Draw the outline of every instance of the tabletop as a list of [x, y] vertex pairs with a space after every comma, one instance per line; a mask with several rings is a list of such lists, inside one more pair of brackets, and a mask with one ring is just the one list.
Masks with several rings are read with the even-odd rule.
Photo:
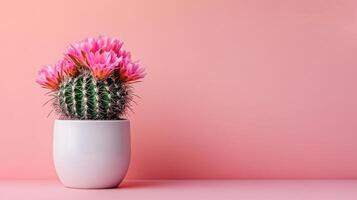
[[178, 199], [182, 200], [193, 199], [224, 199], [267, 200], [271, 199], [278, 200], [283, 199], [292, 200], [296, 199], [311, 200], [357, 200], [357, 180], [127, 180], [122, 183], [120, 187], [111, 189], [95, 189], [89, 190], [64, 188], [57, 180], [0, 180], [0, 200], [17, 200], [21, 199], [52, 200], [62, 199], [93, 200], [98, 199], [102, 200], [121, 199], [143, 199], [147, 200], [154, 199]]

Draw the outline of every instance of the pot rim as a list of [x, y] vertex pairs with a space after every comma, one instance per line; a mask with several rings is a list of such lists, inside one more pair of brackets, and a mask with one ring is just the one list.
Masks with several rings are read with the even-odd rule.
[[60, 119], [56, 119], [55, 122], [59, 122], [64, 123], [68, 122], [69, 123], [126, 123], [131, 122], [127, 119], [115, 120], [72, 120]]

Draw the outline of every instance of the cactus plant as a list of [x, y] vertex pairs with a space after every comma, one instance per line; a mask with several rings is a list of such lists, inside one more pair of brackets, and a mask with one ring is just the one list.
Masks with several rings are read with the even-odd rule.
[[94, 120], [113, 120], [122, 118], [130, 107], [131, 103], [133, 99], [132, 84], [145, 76], [144, 70], [137, 63], [132, 61], [130, 52], [122, 50], [122, 41], [115, 39], [103, 36], [96, 38], [89, 38], [69, 46], [66, 51], [64, 56], [54, 67], [46, 66], [39, 72], [37, 82], [43, 87], [51, 90], [53, 108], [63, 119]]

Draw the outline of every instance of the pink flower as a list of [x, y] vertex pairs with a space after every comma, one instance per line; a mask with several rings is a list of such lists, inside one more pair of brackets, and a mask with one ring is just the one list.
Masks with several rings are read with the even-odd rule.
[[72, 61], [75, 64], [79, 66], [82, 66], [86, 63], [82, 63], [83, 60], [85, 60], [82, 56], [81, 49], [77, 46], [79, 45], [70, 45], [67, 49], [65, 55], [65, 57]]
[[120, 64], [119, 69], [120, 79], [125, 82], [129, 82], [138, 80], [139, 79], [144, 78], [146, 74], [145, 73], [144, 69], [140, 67], [138, 63], [131, 60], [131, 56], [130, 52], [124, 52], [123, 54], [124, 58], [122, 62]]
[[53, 67], [46, 65], [48, 66], [45, 66], [39, 71], [37, 80], [35, 81], [43, 87], [49, 89], [53, 90], [57, 90], [59, 87], [60, 82], [63, 80], [62, 72], [61, 71], [58, 67], [54, 68], [51, 68]]
[[61, 59], [55, 66], [55, 68], [59, 71], [61, 75], [66, 76], [68, 76], [73, 77], [77, 75], [78, 71], [78, 70], [75, 64], [67, 59], [65, 58], [63, 59]]
[[143, 68], [140, 67], [139, 64], [135, 63], [129, 63], [125, 65], [121, 65], [119, 68], [120, 77], [122, 81], [127, 82], [135, 81], [137, 80], [145, 77], [145, 73], [143, 69]]
[[112, 51], [108, 52], [104, 52], [102, 53], [98, 52], [94, 53], [90, 52], [86, 56], [88, 60], [88, 67], [91, 71], [94, 76], [99, 80], [101, 80], [105, 79], [111, 74], [112, 74], [115, 69], [117, 69], [122, 59], [122, 57], [117, 57], [117, 55]]
[[70, 61], [66, 59], [62, 59], [56, 63], [54, 67], [52, 67], [48, 65], [45, 66], [39, 71], [37, 80], [35, 81], [38, 83], [43, 87], [49, 89], [53, 90], [57, 90], [59, 87], [60, 83], [64, 80], [65, 76], [73, 77], [77, 75], [78, 71], [76, 66]]
[[112, 38], [101, 36], [96, 38], [88, 38], [75, 44], [69, 46], [65, 54], [68, 59], [76, 66], [85, 68], [90, 70], [97, 79], [102, 80], [106, 78], [112, 74], [114, 70], [119, 69], [120, 78], [125, 82], [134, 81], [144, 77], [145, 75], [144, 71], [137, 63], [132, 61], [130, 52], [125, 51], [121, 49], [123, 44], [119, 39]]
[[92, 53], [96, 54], [95, 53], [99, 52], [100, 53], [109, 52], [113, 51], [119, 58], [121, 52], [120, 50], [123, 44], [124, 43], [119, 40], [114, 38], [111, 38], [107, 37], [101, 36], [97, 38], [88, 38], [77, 43], [69, 46], [65, 54], [68, 57], [77, 65], [88, 67], [89, 64], [87, 58], [88, 54]]
[[[97, 44], [99, 49], [101, 49], [105, 51], [113, 51], [118, 55], [122, 54], [121, 53], [121, 48], [123, 44], [124, 43], [115, 38], [112, 38], [100, 36], [97, 40], [96, 43]], [[94, 46], [93, 50], [99, 50], [94, 47], [96, 47], [94, 44], [93, 48]]]

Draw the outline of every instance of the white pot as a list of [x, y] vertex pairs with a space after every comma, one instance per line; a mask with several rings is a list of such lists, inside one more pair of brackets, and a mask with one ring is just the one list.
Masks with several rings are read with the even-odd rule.
[[117, 187], [121, 182], [125, 176], [130, 162], [130, 122], [127, 120], [55, 120], [54, 131], [53, 155], [55, 167], [58, 176], [64, 186], [74, 188], [108, 188]]

